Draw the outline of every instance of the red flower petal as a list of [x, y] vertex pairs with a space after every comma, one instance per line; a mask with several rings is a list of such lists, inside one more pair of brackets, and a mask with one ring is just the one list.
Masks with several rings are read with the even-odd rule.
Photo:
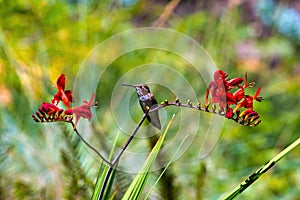
[[52, 104], [47, 102], [43, 102], [41, 108], [42, 110], [48, 114], [50, 113], [50, 114], [57, 111], [62, 110], [56, 106]]
[[60, 89], [64, 90], [65, 89], [65, 85], [66, 81], [65, 74], [61, 74], [59, 78], [57, 80], [57, 87], [60, 91]]
[[245, 88], [242, 88], [238, 89], [236, 92], [235, 91], [233, 95], [236, 101], [237, 102], [238, 102], [242, 99], [245, 98], [244, 89]]
[[53, 105], [54, 103], [56, 106], [59, 102], [60, 101], [62, 100], [61, 96], [61, 92], [60, 91], [56, 93], [51, 101]]
[[92, 107], [96, 105], [96, 102], [93, 103], [95, 96], [93, 92], [91, 98], [89, 102], [83, 100], [84, 104], [66, 111], [67, 112], [73, 112], [75, 114], [76, 118], [75, 124], [76, 126], [78, 122], [81, 117], [85, 118], [89, 120], [91, 119], [93, 115], [90, 109]]
[[234, 79], [229, 79], [231, 80], [227, 81], [228, 86], [232, 87], [237, 86], [238, 86], [243, 82], [243, 78], [232, 78]]
[[66, 96], [67, 96], [68, 101], [70, 102], [74, 102], [73, 93], [73, 91], [71, 90], [68, 90], [64, 91]]
[[227, 92], [229, 93], [226, 93], [227, 104], [229, 105], [232, 104], [236, 104], [237, 102], [234, 96], [231, 92]]
[[262, 98], [257, 96], [259, 95], [259, 94], [261, 90], [261, 86], [260, 88], [259, 86], [254, 96], [253, 97], [255, 100], [261, 102], [262, 100]]
[[57, 80], [57, 84], [58, 92], [56, 93], [51, 101], [52, 103], [57, 105], [60, 101], [64, 101], [63, 102], [69, 110], [70, 108], [70, 103], [75, 101], [74, 100], [72, 93], [72, 90], [64, 90], [65, 88], [66, 79], [64, 74], [62, 74]]
[[223, 70], [217, 70], [214, 74], [214, 80], [226, 80], [224, 79], [228, 76], [227, 75]]
[[233, 112], [232, 108], [229, 108], [226, 113], [225, 116], [226, 118], [231, 119], [233, 116]]

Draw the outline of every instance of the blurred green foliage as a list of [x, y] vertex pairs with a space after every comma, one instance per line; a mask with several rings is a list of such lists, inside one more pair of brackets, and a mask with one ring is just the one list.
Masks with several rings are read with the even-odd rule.
[[[77, 72], [83, 61], [96, 45], [117, 33], [137, 27], [152, 26], [164, 11], [168, 1], [82, 1], [46, 1], [30, 0], [2, 1], [0, 3], [0, 169], [0, 199], [87, 199], [91, 196], [100, 163], [76, 138], [71, 129], [66, 130], [57, 124], [38, 124], [33, 121], [31, 116], [43, 101], [49, 101], [56, 91], [55, 82], [60, 73], [67, 74], [67, 87], [71, 88]], [[165, 27], [178, 31], [194, 39], [203, 46], [218, 66], [228, 73], [230, 77], [242, 77], [245, 71], [249, 71], [249, 79], [263, 87], [261, 95], [265, 101], [254, 105], [261, 116], [262, 123], [256, 128], [245, 127], [226, 120], [221, 136], [212, 152], [203, 159], [198, 159], [199, 145], [195, 143], [175, 162], [171, 166], [168, 176], [173, 181], [177, 199], [217, 199], [240, 183], [244, 178], [279, 152], [286, 146], [299, 137], [300, 125], [300, 76], [299, 43], [294, 39], [281, 34], [275, 27], [263, 25], [260, 18], [256, 15], [253, 3], [249, 1], [202, 1], [182, 0], [166, 20]], [[119, 58], [108, 67], [97, 91], [99, 106], [96, 112], [102, 127], [94, 125], [97, 135], [86, 135], [95, 146], [100, 146], [104, 153], [109, 153], [109, 146], [101, 137], [113, 138], [117, 128], [105, 114], [110, 105], [111, 95], [117, 81], [123, 74], [136, 66], [153, 61], [174, 66], [190, 83], [199, 94], [198, 98], [204, 102], [205, 84], [195, 76], [195, 70], [189, 64], [170, 53], [164, 52], [142, 50], [128, 53]], [[285, 158], [274, 168], [241, 195], [239, 199], [297, 199], [300, 194], [299, 147]], [[155, 87], [153, 91], [159, 101], [176, 98], [170, 91], [161, 92]], [[153, 194], [153, 198], [166, 199], [167, 188], [162, 183]], [[140, 147], [144, 151], [151, 149], [151, 144], [140, 144], [136, 142], [131, 145]], [[116, 172], [120, 183], [129, 177], [127, 173]], [[132, 113], [138, 121], [141, 112], [137, 104]], [[154, 182], [160, 172], [153, 172], [149, 178]], [[119, 146], [121, 146], [128, 135], [122, 135]], [[172, 111], [181, 112], [176, 109], [171, 109], [166, 113], [170, 116]], [[119, 199], [125, 191], [120, 191], [117, 195]], [[209, 122], [201, 122], [205, 127]], [[132, 101], [138, 101], [135, 96]]]

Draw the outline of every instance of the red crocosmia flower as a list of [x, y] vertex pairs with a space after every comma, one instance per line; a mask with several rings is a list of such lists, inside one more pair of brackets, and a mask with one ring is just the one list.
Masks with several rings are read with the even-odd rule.
[[[72, 90], [65, 90], [66, 79], [64, 74], [61, 74], [57, 80], [57, 84], [58, 92], [56, 93], [51, 101], [53, 103], [44, 102], [35, 114], [32, 115], [33, 120], [37, 122], [54, 122], [61, 121], [71, 123], [73, 122], [73, 118], [75, 115], [76, 119], [75, 124], [75, 129], [78, 122], [81, 117], [86, 118], [89, 120], [91, 119], [93, 115], [90, 109], [92, 106], [96, 106], [97, 102], [93, 102], [96, 95], [92, 94], [90, 101], [83, 101], [84, 104], [72, 109], [70, 103], [75, 101], [72, 94]], [[67, 109], [65, 110], [58, 107], [57, 106], [60, 101], [61, 101], [66, 105]]]
[[256, 92], [254, 96], [246, 95], [245, 94], [244, 99], [239, 102], [234, 110], [234, 112], [238, 109], [242, 107], [250, 109], [253, 109], [253, 100], [255, 100], [259, 102], [261, 102], [262, 98], [258, 96], [261, 90], [261, 87], [259, 87]]
[[225, 116], [226, 118], [231, 119], [232, 118], [234, 113], [233, 114], [233, 109], [231, 108], [229, 108], [226, 113]]
[[227, 102], [228, 105], [235, 104], [237, 103], [236, 98], [234, 96], [231, 92], [227, 92], [226, 94], [226, 98]]
[[[262, 98], [258, 96], [261, 90], [260, 86], [254, 96], [250, 96], [245, 94], [245, 89], [254, 86], [254, 82], [248, 82], [247, 72], [244, 78], [239, 78], [241, 77], [229, 79], [224, 71], [218, 69], [214, 74], [214, 79], [209, 85], [206, 91], [206, 102], [205, 107], [207, 111], [211, 100], [213, 111], [217, 103], [219, 108], [219, 113], [225, 113], [225, 118], [232, 119], [241, 124], [246, 125], [255, 126], [259, 124], [260, 122], [258, 113], [253, 110], [253, 101], [255, 100], [261, 102]], [[209, 99], [209, 95], [212, 97]], [[243, 107], [244, 109], [239, 110]]]
[[225, 80], [227, 77], [226, 71], [225, 73], [223, 70], [217, 70], [214, 74], [214, 79], [215, 81], [220, 80]]
[[220, 70], [217, 70], [214, 74], [214, 81], [211, 82], [208, 87], [206, 91], [206, 106], [210, 105], [209, 104], [209, 100], [208, 98], [210, 93], [211, 95], [211, 100], [213, 104], [219, 103], [220, 109], [224, 111], [227, 107], [227, 92], [229, 87], [227, 85], [227, 75], [224, 71]]
[[234, 112], [238, 109], [242, 107], [250, 109], [253, 109], [253, 97], [248, 95], [245, 95], [244, 99], [240, 102], [238, 103], [234, 110]]
[[224, 86], [222, 82], [218, 81], [212, 81], [209, 85], [206, 91], [206, 104], [210, 103], [209, 102], [208, 97], [210, 93], [212, 97], [212, 103], [218, 103], [224, 99], [226, 94]]
[[241, 124], [253, 126], [257, 126], [261, 121], [260, 119], [259, 121], [259, 114], [253, 110], [251, 109], [247, 109], [245, 110], [238, 115], [238, 120]]
[[65, 87], [66, 79], [64, 74], [60, 74], [62, 75], [57, 79], [57, 85], [58, 91], [54, 96], [54, 97], [51, 101], [52, 103], [57, 105], [61, 100], [64, 103], [68, 109], [70, 109], [70, 102], [73, 102], [74, 100], [72, 93], [72, 90], [65, 90]]
[[233, 93], [233, 98], [234, 98], [236, 102], [238, 102], [244, 98], [245, 97], [244, 88], [242, 87], [241, 86], [238, 90]]
[[50, 103], [46, 102], [45, 101], [35, 114], [32, 115], [33, 119], [37, 122], [56, 122], [58, 121], [71, 122], [73, 118], [73, 114], [68, 113], [64, 112], [64, 110], [59, 108], [56, 106]]
[[225, 87], [225, 90], [228, 91], [233, 88], [240, 85], [243, 81], [243, 78], [235, 78], [231, 79], [227, 78], [227, 74], [223, 71], [221, 70], [217, 70], [214, 74], [214, 82], [216, 83], [218, 87]]
[[84, 104], [79, 106], [65, 111], [66, 114], [75, 114], [76, 118], [75, 124], [76, 126], [78, 122], [81, 117], [86, 118], [89, 120], [91, 119], [93, 115], [90, 109], [92, 107], [97, 105], [97, 102], [93, 102], [95, 97], [94, 93], [93, 93], [89, 102], [84, 100]]
[[61, 109], [56, 106], [52, 104], [47, 102], [43, 102], [41, 108], [40, 106], [39, 110], [44, 112], [48, 114], [49, 115], [50, 115], [61, 110], [63, 109]]
[[262, 87], [258, 87], [258, 88], [254, 96], [253, 97], [256, 101], [261, 102], [262, 101], [262, 97], [260, 97], [258, 96], [260, 92]]
[[230, 79], [230, 80], [226, 82], [228, 90], [232, 89], [234, 87], [238, 86], [243, 82], [243, 78], [232, 78], [234, 79]]
[[220, 108], [223, 110], [225, 109], [227, 104], [226, 101], [226, 93], [224, 89], [224, 87], [218, 87], [216, 83], [217, 82], [212, 82], [214, 83], [210, 85], [211, 87], [212, 88], [208, 88], [206, 95], [207, 103], [209, 103], [208, 100], [208, 96], [210, 91], [212, 96], [211, 100], [213, 104], [219, 103], [220, 104]]

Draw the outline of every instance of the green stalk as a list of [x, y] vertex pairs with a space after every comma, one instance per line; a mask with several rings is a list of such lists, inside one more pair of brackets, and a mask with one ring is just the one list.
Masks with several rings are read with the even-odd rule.
[[173, 116], [170, 120], [164, 132], [159, 138], [154, 146], [151, 151], [139, 172], [137, 174], [127, 190], [122, 199], [123, 200], [139, 200], [141, 197], [144, 188], [147, 182], [148, 177], [151, 169], [156, 159], [161, 148], [167, 133], [172, 123], [175, 116], [174, 114]]
[[98, 197], [97, 199], [100, 200], [102, 200], [104, 196], [107, 185], [108, 184], [113, 172], [114, 169], [115, 171], [115, 168], [120, 158], [125, 151], [136, 134], [144, 121], [146, 119], [149, 110], [147, 110], [143, 115], [140, 121], [130, 136], [127, 140], [125, 144], [123, 146], [121, 150], [113, 160], [111, 163], [112, 164], [108, 166], [108, 169], [103, 180], [102, 186]]
[[[110, 167], [110, 165], [104, 165], [102, 162], [98, 173], [98, 174], [95, 186], [93, 193], [92, 200], [97, 200], [100, 194], [101, 189], [104, 182], [105, 176], [107, 174]], [[107, 187], [105, 189], [103, 197], [104, 199], [108, 199], [109, 198], [109, 194], [112, 187], [114, 177], [115, 169], [113, 172], [110, 180]], [[113, 155], [113, 153], [117, 144], [118, 139], [120, 134], [120, 131], [118, 131], [117, 136], [116, 136], [111, 150], [109, 155], [108, 160], [111, 160]]]
[[253, 183], [261, 176], [274, 166], [274, 165], [296, 147], [300, 144], [300, 138], [299, 138], [291, 144], [282, 151], [272, 159], [253, 173], [238, 186], [235, 188], [228, 194], [222, 199], [226, 200], [230, 200], [233, 199], [240, 194]]
[[75, 124], [72, 122], [71, 123], [73, 127], [74, 132], [76, 133], [82, 142], [97, 154], [103, 161], [109, 165], [111, 165], [111, 164], [108, 160], [103, 157], [105, 156], [102, 156], [102, 154], [98, 152], [95, 148], [86, 141], [78, 131], [76, 128]]

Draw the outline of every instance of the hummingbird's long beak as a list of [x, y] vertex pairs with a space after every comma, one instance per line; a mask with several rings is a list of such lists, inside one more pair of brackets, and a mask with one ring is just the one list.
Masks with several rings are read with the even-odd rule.
[[124, 84], [124, 83], [120, 85], [125, 86], [134, 87], [135, 89], [135, 85], [128, 84]]

